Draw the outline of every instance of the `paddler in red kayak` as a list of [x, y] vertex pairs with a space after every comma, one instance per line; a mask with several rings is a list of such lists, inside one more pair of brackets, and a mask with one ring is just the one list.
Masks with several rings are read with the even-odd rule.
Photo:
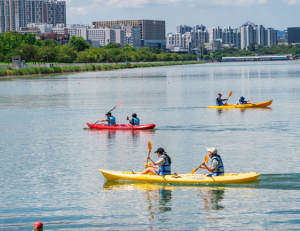
[[105, 115], [107, 116], [107, 119], [97, 120], [100, 122], [108, 122], [108, 125], [116, 125], [116, 121], [114, 116], [112, 116], [111, 112], [107, 112]]
[[130, 124], [134, 126], [139, 125], [140, 125], [140, 121], [139, 118], [138, 118], [136, 113], [133, 113], [132, 115], [132, 119], [130, 120], [129, 121]]

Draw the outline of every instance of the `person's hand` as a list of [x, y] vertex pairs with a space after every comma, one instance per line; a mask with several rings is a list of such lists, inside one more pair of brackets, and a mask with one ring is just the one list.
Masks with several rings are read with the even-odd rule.
[[196, 168], [201, 168], [201, 165], [200, 165]]

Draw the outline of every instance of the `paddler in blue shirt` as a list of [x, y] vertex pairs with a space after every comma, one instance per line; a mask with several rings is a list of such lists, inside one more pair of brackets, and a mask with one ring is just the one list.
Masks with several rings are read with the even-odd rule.
[[111, 112], [107, 112], [105, 115], [107, 116], [107, 119], [97, 120], [100, 122], [108, 122], [108, 125], [116, 125], [116, 121], [114, 116], [112, 116]]
[[223, 104], [223, 101], [226, 101], [228, 99], [224, 99], [220, 98], [223, 96], [221, 95], [223, 94], [219, 93], [217, 98], [216, 99], [216, 105], [218, 106], [227, 105], [225, 104], [227, 103]]
[[140, 125], [140, 121], [139, 118], [138, 118], [136, 113], [133, 113], [132, 115], [132, 119], [130, 120], [129, 121], [130, 124], [134, 126], [139, 125]]
[[211, 174], [207, 175], [210, 176], [217, 176], [224, 175], [224, 166], [221, 158], [217, 153], [217, 149], [214, 147], [210, 148], [207, 148], [208, 154], [211, 159], [211, 166], [206, 166], [205, 163], [201, 166], [198, 166], [198, 168], [204, 169], [208, 170]]
[[[243, 96], [241, 96], [239, 100], [239, 103], [242, 104], [248, 104], [248, 100], [247, 102]], [[249, 99], [249, 101], [250, 101], [250, 100]]]

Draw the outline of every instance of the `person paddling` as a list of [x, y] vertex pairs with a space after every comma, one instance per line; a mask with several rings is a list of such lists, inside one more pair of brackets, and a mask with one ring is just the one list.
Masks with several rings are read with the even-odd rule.
[[105, 115], [107, 116], [107, 119], [101, 119], [97, 121], [102, 122], [108, 122], [108, 125], [116, 125], [116, 121], [114, 116], [112, 116], [111, 112], [107, 112]]
[[242, 104], [248, 104], [250, 100], [246, 101], [244, 97], [242, 95], [239, 100], [239, 103]]
[[198, 168], [204, 169], [208, 170], [211, 174], [207, 175], [210, 176], [219, 176], [224, 175], [224, 166], [220, 155], [217, 154], [217, 149], [214, 147], [210, 148], [207, 148], [208, 154], [211, 159], [211, 166], [207, 166], [205, 163], [201, 166], [198, 166]]
[[216, 105], [218, 106], [227, 105], [227, 103], [223, 104], [223, 101], [226, 101], [228, 99], [224, 99], [220, 98], [223, 96], [221, 95], [223, 94], [219, 93], [217, 98], [216, 99]]
[[[152, 162], [153, 166], [149, 166], [140, 174], [147, 174], [151, 173], [154, 175], [163, 175], [163, 176], [172, 174], [171, 173], [171, 159], [169, 155], [167, 155], [167, 154], [163, 148], [158, 148], [156, 152], [159, 159], [157, 162], [152, 161], [150, 158], [146, 158], [151, 162]], [[135, 174], [134, 171], [133, 173]]]
[[133, 113], [132, 115], [132, 119], [130, 120], [129, 121], [130, 124], [134, 126], [139, 125], [140, 125], [140, 121], [139, 118], [138, 118], [136, 113]]

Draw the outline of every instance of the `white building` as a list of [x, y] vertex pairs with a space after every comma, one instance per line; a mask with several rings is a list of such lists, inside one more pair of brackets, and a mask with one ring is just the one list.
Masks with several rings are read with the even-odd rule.
[[98, 46], [103, 46], [107, 45], [105, 43], [105, 30], [103, 29], [88, 29], [87, 32], [87, 40], [92, 42], [93, 43], [97, 43], [100, 45]]
[[277, 30], [271, 29], [273, 28], [268, 28], [267, 30], [266, 28], [267, 36], [267, 46], [270, 47], [273, 43], [276, 47], [278, 43], [277, 40]]
[[248, 25], [246, 26], [242, 26], [241, 29], [241, 49], [246, 49], [251, 43], [255, 41], [254, 30], [252, 25]]
[[104, 30], [105, 34], [105, 44], [103, 45], [106, 45], [110, 43], [115, 43], [116, 41], [115, 32], [114, 30], [109, 28], [105, 28]]
[[219, 26], [215, 26], [217, 27], [214, 27], [208, 30], [209, 36], [209, 43], [212, 43], [217, 40], [222, 39], [222, 30]]
[[125, 31], [121, 29], [114, 29], [115, 35], [115, 43], [119, 44], [122, 47], [126, 46], [125, 45]]

